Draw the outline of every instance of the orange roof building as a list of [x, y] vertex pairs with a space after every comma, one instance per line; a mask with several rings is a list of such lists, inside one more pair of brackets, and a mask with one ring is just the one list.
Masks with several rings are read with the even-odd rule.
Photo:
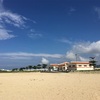
[[73, 61], [69, 62], [65, 62], [58, 64], [50, 64], [55, 70], [59, 70], [57, 69], [64, 71], [68, 69], [71, 70], [94, 70], [94, 66], [90, 66], [90, 63], [88, 62], [76, 61]]

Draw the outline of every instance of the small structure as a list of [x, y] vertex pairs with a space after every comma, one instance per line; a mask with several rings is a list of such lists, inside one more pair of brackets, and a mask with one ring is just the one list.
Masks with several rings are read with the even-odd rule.
[[58, 68], [59, 64], [50, 64], [49, 70], [52, 71], [58, 71]]
[[69, 63], [70, 62], [63, 62], [65, 63], [55, 64], [50, 64], [52, 70], [50, 71], [54, 70], [52, 71], [66, 71], [68, 69]]

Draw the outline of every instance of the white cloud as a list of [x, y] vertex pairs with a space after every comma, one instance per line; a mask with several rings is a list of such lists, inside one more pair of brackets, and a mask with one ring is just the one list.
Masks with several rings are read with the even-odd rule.
[[79, 43], [72, 45], [72, 49], [69, 51], [67, 51], [66, 56], [67, 59], [72, 60], [76, 60], [76, 58], [75, 54], [78, 54], [77, 59], [83, 61], [88, 61], [90, 56], [95, 56], [98, 61], [99, 59], [97, 58], [100, 58], [100, 41], [95, 41], [97, 42], [87, 42]]
[[66, 58], [70, 60], [76, 60], [75, 53], [71, 51], [68, 51], [66, 54]]
[[6, 23], [11, 24], [17, 27], [18, 27], [22, 26], [20, 27], [24, 26], [25, 22], [25, 20], [27, 20], [27, 18], [25, 18], [25, 17], [18, 14], [12, 12], [4, 8], [3, 4], [3, 0], [0, 0], [0, 22], [4, 24]]
[[1, 22], [11, 24], [17, 27], [21, 27], [24, 26], [25, 22], [24, 19], [25, 21], [24, 17], [15, 13], [13, 13], [10, 11], [4, 10], [0, 12], [0, 20]]
[[76, 54], [74, 53], [76, 52], [70, 51], [66, 53], [66, 58], [71, 61], [89, 61], [89, 59], [85, 57], [80, 56], [82, 55]]
[[0, 0], [0, 40], [4, 40], [14, 38], [15, 36], [11, 34], [9, 34], [9, 32], [4, 26], [6, 23], [11, 24], [18, 27], [22, 25], [23, 27], [24, 24], [23, 17], [17, 14], [16, 14], [4, 9], [3, 4], [3, 0]]
[[26, 58], [24, 59], [28, 58], [31, 59], [29, 58], [36, 57], [40, 57], [53, 58], [60, 58], [64, 55], [58, 54], [41, 54], [43, 53], [39, 54], [29, 53], [21, 52], [17, 52], [19, 53], [0, 53], [0, 57], [3, 58], [7, 58], [12, 59], [15, 58], [13, 59], [18, 59], [22, 58], [20, 59], [24, 58], [22, 59]]
[[8, 39], [16, 37], [15, 36], [11, 34], [8, 34], [8, 31], [4, 29], [0, 29], [0, 40], [4, 40]]
[[36, 29], [31, 29], [29, 35], [28, 33], [28, 37], [35, 39], [37, 38], [41, 38], [43, 35], [40, 33], [36, 31], [34, 30]]
[[50, 61], [45, 58], [42, 58], [41, 63], [44, 64], [48, 64], [49, 62]]
[[100, 19], [100, 7], [95, 7], [94, 10], [97, 14], [99, 19]]
[[90, 43], [90, 42], [79, 43], [75, 45], [73, 45], [73, 50], [79, 53], [85, 53], [92, 54], [96, 54], [100, 53], [100, 41], [97, 41], [95, 42]]
[[57, 41], [64, 43], [71, 44], [73, 43], [69, 40], [64, 38], [60, 39]]
[[79, 57], [80, 61], [89, 61], [89, 58], [84, 57], [80, 56]]
[[42, 34], [35, 33], [32, 33], [28, 34], [29, 37], [35, 39], [39, 37], [42, 37]]
[[[0, 0], [0, 40], [4, 40], [12, 38], [16, 37], [15, 36], [10, 34], [9, 33], [5, 27], [3, 27], [7, 25], [5, 24], [9, 24], [19, 28], [27, 27], [25, 26], [26, 20], [30, 20], [29, 19], [23, 16], [16, 13], [11, 12], [11, 11], [4, 8], [3, 4], [3, 0]], [[35, 24], [35, 21], [34, 22]]]

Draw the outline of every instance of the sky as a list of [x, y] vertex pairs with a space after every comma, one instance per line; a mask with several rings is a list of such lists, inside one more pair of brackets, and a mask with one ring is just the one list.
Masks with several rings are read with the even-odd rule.
[[100, 1], [98, 0], [0, 0], [0, 66], [1, 70], [3, 68], [7, 69], [23, 67], [30, 65], [35, 65], [45, 63], [43, 64], [60, 63], [70, 61], [75, 61], [76, 59], [76, 53], [77, 55], [77, 60], [80, 61], [88, 61], [91, 59], [88, 57], [94, 57], [98, 64], [100, 64]]

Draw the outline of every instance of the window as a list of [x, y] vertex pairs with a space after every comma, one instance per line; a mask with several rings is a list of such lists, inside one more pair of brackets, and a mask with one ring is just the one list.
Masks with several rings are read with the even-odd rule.
[[87, 67], [87, 65], [84, 65], [84, 67]]
[[71, 65], [68, 66], [71, 67]]
[[72, 67], [76, 67], [74, 64]]

